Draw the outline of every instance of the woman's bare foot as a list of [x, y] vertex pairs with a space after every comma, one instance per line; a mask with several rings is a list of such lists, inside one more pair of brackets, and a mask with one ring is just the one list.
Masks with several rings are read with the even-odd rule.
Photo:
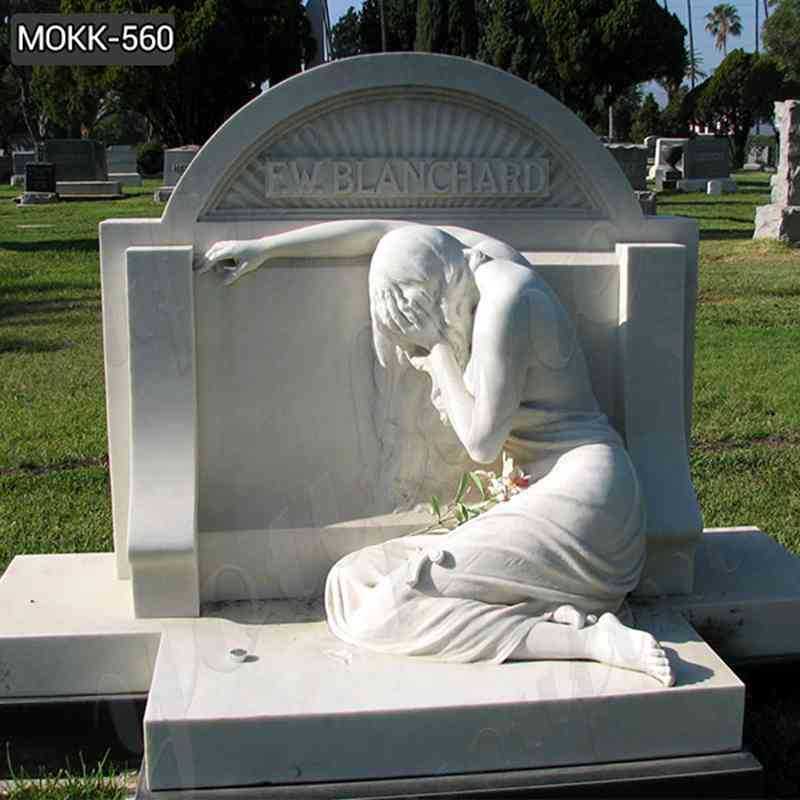
[[674, 673], [664, 650], [651, 634], [624, 626], [612, 613], [604, 613], [595, 624], [586, 629], [589, 658], [615, 666], [642, 672], [653, 677], [665, 686], [672, 686], [675, 682]]

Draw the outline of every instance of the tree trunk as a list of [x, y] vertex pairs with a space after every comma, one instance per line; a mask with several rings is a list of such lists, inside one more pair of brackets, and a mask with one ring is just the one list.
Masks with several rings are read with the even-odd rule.
[[690, 79], [692, 88], [695, 88], [696, 79], [695, 56], [693, 33], [692, 15], [691, 0], [687, 0], [687, 8], [688, 28], [690, 48], [690, 58], [691, 74]]

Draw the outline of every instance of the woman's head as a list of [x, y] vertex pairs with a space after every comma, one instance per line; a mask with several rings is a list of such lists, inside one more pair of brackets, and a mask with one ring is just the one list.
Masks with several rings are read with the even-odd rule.
[[403, 352], [408, 353], [413, 346], [404, 341], [403, 333], [394, 322], [384, 299], [387, 291], [392, 291], [411, 308], [418, 307], [439, 318], [459, 363], [465, 368], [469, 355], [472, 321], [477, 300], [477, 290], [466, 262], [462, 245], [458, 240], [438, 228], [421, 225], [409, 225], [391, 231], [381, 239], [372, 257], [369, 276], [369, 288], [374, 342], [379, 361], [385, 366], [394, 350], [400, 358]]

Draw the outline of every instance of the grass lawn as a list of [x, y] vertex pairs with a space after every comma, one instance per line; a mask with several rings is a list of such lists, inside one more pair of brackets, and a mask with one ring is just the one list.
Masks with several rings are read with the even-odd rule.
[[[11, 202], [17, 190], [0, 188], [0, 536], [0, 574], [16, 553], [111, 550], [112, 543], [104, 404], [97, 226], [103, 218], [158, 216], [163, 208], [151, 202], [157, 180], [138, 190], [126, 189], [126, 199], [107, 203], [74, 202], [19, 209]], [[767, 201], [769, 175], [748, 173], [738, 176], [740, 193], [714, 198], [699, 194], [659, 196], [659, 213], [694, 216], [701, 229], [700, 293], [697, 320], [695, 402], [691, 467], [707, 526], [756, 525], [796, 552], [800, 551], [800, 252], [774, 243], [752, 241], [754, 206]], [[747, 731], [755, 752], [769, 768], [770, 791], [789, 794], [800, 790], [800, 768], [794, 765], [800, 752], [800, 692], [790, 678], [761, 681], [756, 677], [750, 691]]]

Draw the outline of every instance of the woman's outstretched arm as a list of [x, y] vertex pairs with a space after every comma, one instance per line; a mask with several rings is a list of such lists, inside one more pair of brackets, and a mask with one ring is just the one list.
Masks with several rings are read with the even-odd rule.
[[246, 274], [257, 269], [270, 258], [315, 257], [357, 257], [371, 254], [382, 237], [393, 228], [411, 224], [403, 221], [379, 220], [341, 220], [318, 224], [259, 239], [220, 241], [211, 246], [198, 260], [196, 269], [199, 274], [220, 266], [225, 272], [225, 284], [231, 284]]

